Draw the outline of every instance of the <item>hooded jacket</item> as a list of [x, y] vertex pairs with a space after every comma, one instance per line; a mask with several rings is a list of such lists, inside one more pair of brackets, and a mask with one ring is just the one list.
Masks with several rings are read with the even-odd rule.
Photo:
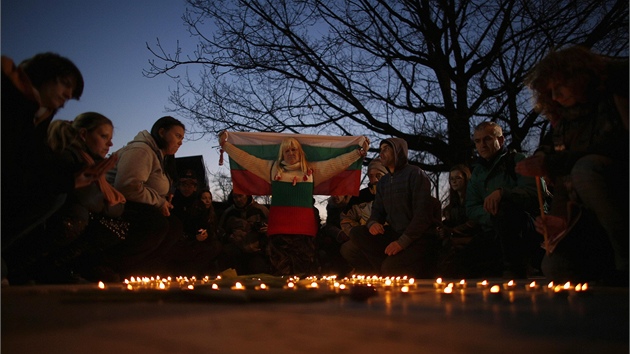
[[128, 201], [142, 203], [152, 205], [159, 208], [166, 202], [166, 198], [170, 191], [171, 186], [171, 182], [165, 171], [164, 164], [164, 156], [158, 147], [154, 139], [148, 131], [145, 130], [138, 133], [134, 139], [125, 146], [116, 152], [118, 156], [118, 161], [116, 167], [109, 171], [107, 175], [107, 180], [118, 190], [123, 194]]
[[407, 158], [408, 150], [406, 141], [400, 138], [389, 138], [382, 141], [380, 145], [388, 144], [393, 148], [395, 159], [395, 171], [385, 175], [379, 180], [370, 218], [367, 224], [368, 228], [375, 223], [388, 224], [394, 231], [400, 235], [397, 241], [404, 249], [416, 240], [422, 238], [423, 234], [436, 226], [441, 221], [436, 219], [430, 193], [430, 180], [423, 170], [416, 166], [410, 165]]

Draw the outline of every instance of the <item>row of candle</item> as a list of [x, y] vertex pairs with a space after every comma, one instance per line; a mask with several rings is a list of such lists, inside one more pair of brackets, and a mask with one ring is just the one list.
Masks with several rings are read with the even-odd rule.
[[[525, 290], [530, 291], [536, 291], [540, 289], [547, 290], [556, 293], [561, 293], [569, 291], [573, 291], [577, 293], [584, 293], [589, 291], [588, 283], [579, 283], [575, 286], [568, 282], [561, 284], [555, 284], [551, 281], [546, 287], [542, 287], [535, 280], [525, 285]], [[441, 278], [437, 278], [434, 287], [439, 290], [446, 293], [451, 293], [454, 286], [455, 287], [461, 289], [467, 289], [467, 283], [465, 279], [463, 279], [456, 283], [447, 283]], [[477, 288], [485, 289], [489, 289], [491, 293], [497, 293], [501, 291], [501, 287], [497, 284], [491, 285], [488, 280], [484, 280], [477, 283]], [[503, 290], [513, 291], [517, 289], [517, 284], [513, 279], [507, 282], [502, 284]]]
[[[406, 294], [418, 287], [415, 279], [404, 276], [400, 277], [387, 277], [355, 275], [338, 280], [336, 276], [308, 277], [301, 279], [297, 276], [285, 278], [280, 288], [287, 290], [306, 289], [316, 289], [329, 290], [339, 293], [346, 291], [352, 286], [366, 286], [387, 291], [398, 291]], [[259, 279], [249, 279], [250, 284], [246, 285], [240, 281], [231, 282], [227, 279], [223, 280], [220, 275], [212, 279], [208, 276], [198, 279], [194, 277], [164, 277], [157, 276], [153, 277], [132, 277], [123, 281], [127, 290], [151, 289], [162, 290], [177, 288], [185, 290], [194, 290], [196, 286], [205, 285], [216, 291], [222, 287], [237, 291], [250, 289], [259, 290], [268, 290], [273, 287], [279, 287], [266, 284]], [[569, 282], [562, 284], [555, 284], [551, 282], [544, 287], [534, 281], [525, 285], [526, 291], [534, 291], [543, 290], [558, 293], [564, 293], [571, 291], [578, 293], [589, 292], [588, 283], [573, 285]], [[439, 292], [452, 293], [454, 287], [463, 291], [469, 286], [464, 278], [457, 282], [447, 282], [438, 277], [433, 285]], [[497, 284], [491, 284], [487, 279], [476, 283], [476, 287], [480, 289], [486, 289], [493, 293], [501, 292], [501, 286]], [[517, 284], [514, 279], [502, 284], [503, 290], [513, 291], [517, 289]], [[98, 287], [105, 290], [105, 284], [101, 282]]]

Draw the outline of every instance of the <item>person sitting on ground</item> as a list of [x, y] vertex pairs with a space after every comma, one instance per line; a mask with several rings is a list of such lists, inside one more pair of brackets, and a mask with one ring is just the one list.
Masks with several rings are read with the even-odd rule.
[[324, 161], [309, 162], [299, 141], [293, 137], [285, 138], [281, 143], [276, 160], [260, 159], [226, 141], [228, 133], [224, 132], [219, 137], [220, 145], [234, 161], [271, 185], [272, 199], [268, 225], [269, 253], [272, 264], [278, 275], [313, 274], [317, 272], [317, 257], [314, 239], [319, 229], [313, 207], [313, 193], [314, 187], [326, 181], [346, 169], [354, 162], [364, 157], [369, 147], [369, 139], [362, 137], [361, 148]]
[[171, 199], [172, 181], [175, 173], [174, 162], [174, 155], [182, 144], [185, 132], [185, 125], [173, 117], [167, 116], [158, 119], [153, 125], [150, 132], [145, 130], [138, 133], [134, 139], [115, 153], [118, 157], [117, 166], [107, 173], [108, 181], [126, 197], [127, 201], [123, 217], [131, 222], [131, 237], [117, 249], [122, 275], [157, 274], [169, 271], [167, 267], [169, 253], [177, 241], [182, 238], [183, 233], [181, 221], [170, 214], [172, 208]]
[[199, 196], [197, 190], [199, 182], [194, 170], [188, 169], [179, 178], [176, 185], [176, 189], [173, 195], [171, 202], [172, 206], [171, 214], [179, 218], [182, 223], [186, 237], [196, 237], [198, 228], [194, 219], [195, 205], [199, 204]]
[[387, 138], [380, 143], [380, 159], [389, 172], [381, 178], [378, 183], [370, 217], [366, 225], [352, 228], [349, 240], [342, 245], [341, 253], [355, 272], [366, 274], [379, 274], [385, 276], [394, 276], [433, 277], [437, 259], [433, 256], [438, 252], [437, 227], [440, 221], [440, 203], [430, 193], [431, 184], [429, 178], [422, 169], [408, 163], [406, 140], [398, 138]]
[[440, 264], [440, 275], [453, 277], [468, 278], [474, 276], [475, 272], [469, 272], [468, 267], [475, 267], [479, 266], [479, 259], [476, 263], [466, 260], [466, 253], [472, 252], [476, 252], [474, 245], [468, 248], [468, 245], [474, 237], [481, 232], [481, 228], [474, 221], [470, 220], [466, 214], [465, 202], [467, 186], [471, 176], [471, 170], [465, 165], [459, 164], [452, 167], [449, 172], [449, 203], [442, 209], [442, 224], [438, 230], [438, 233], [442, 241], [444, 254]]
[[527, 278], [529, 265], [532, 275], [539, 267], [541, 235], [535, 232], [533, 219], [539, 212], [537, 189], [535, 179], [515, 173], [515, 164], [526, 157], [523, 153], [507, 151], [502, 129], [496, 122], [486, 121], [477, 125], [474, 130], [473, 140], [479, 156], [468, 184], [465, 203], [467, 217], [481, 226], [483, 231], [478, 240], [471, 241], [478, 245], [475, 259], [471, 259], [472, 265], [478, 262], [489, 265], [477, 276], [496, 276], [500, 274], [507, 278]]
[[248, 274], [271, 273], [271, 266], [266, 249], [267, 243], [267, 223], [269, 211], [266, 207], [256, 202], [251, 195], [237, 194], [232, 191], [227, 198], [233, 204], [225, 210], [221, 217], [220, 226], [221, 240], [223, 248], [218, 260], [219, 270], [224, 270], [230, 268], [235, 269], [238, 274]]
[[[337, 239], [338, 243], [343, 243], [349, 240], [349, 236], [352, 228], [358, 226], [367, 224], [367, 222], [371, 214], [371, 208], [376, 192], [376, 185], [381, 178], [388, 173], [380, 158], [376, 157], [368, 165], [367, 169], [368, 185], [365, 189], [370, 193], [363, 197], [361, 202], [356, 202], [356, 204], [352, 198], [348, 203], [349, 207], [341, 215], [340, 225], [343, 232], [338, 234]], [[359, 196], [361, 198], [361, 192]]]
[[4, 255], [11, 252], [13, 243], [35, 232], [43, 232], [42, 227], [44, 223], [63, 203], [67, 194], [78, 188], [89, 185], [100, 177], [111, 166], [112, 160], [104, 160], [92, 166], [87, 166], [79, 171], [71, 171], [63, 168], [59, 168], [62, 164], [47, 144], [47, 133], [50, 123], [57, 112], [69, 99], [80, 99], [84, 86], [82, 74], [72, 61], [55, 53], [40, 53], [21, 62], [17, 67], [9, 57], [1, 57], [2, 79], [2, 153], [2, 254], [2, 276], [5, 280], [7, 271], [4, 260]]
[[629, 61], [604, 57], [578, 45], [550, 52], [529, 72], [525, 83], [534, 93], [535, 109], [549, 119], [552, 129], [534, 155], [518, 163], [515, 168], [521, 175], [545, 177], [554, 186], [550, 214], [536, 219], [536, 227], [539, 232], [547, 232], [551, 241], [547, 248], [548, 252], [543, 261], [544, 276], [561, 281], [569, 280], [576, 281], [599, 280], [612, 284], [628, 285], [629, 184], [628, 82], [629, 72]]

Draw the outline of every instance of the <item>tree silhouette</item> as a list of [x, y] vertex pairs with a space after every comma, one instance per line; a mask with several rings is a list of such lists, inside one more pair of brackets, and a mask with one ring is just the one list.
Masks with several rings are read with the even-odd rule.
[[[340, 135], [368, 135], [374, 143], [391, 136], [404, 138], [409, 146], [411, 161], [429, 172], [444, 172], [457, 163], [469, 163], [474, 153], [470, 139], [472, 127], [485, 119], [496, 121], [502, 125], [511, 148], [528, 151], [535, 147], [547, 120], [532, 111], [529, 93], [522, 84], [526, 72], [552, 48], [572, 44], [583, 44], [607, 55], [618, 56], [628, 54], [628, 3], [624, 0], [551, 1], [547, 0], [408, 0], [317, 0], [219, 1], [188, 0], [188, 9], [182, 18], [190, 33], [199, 40], [195, 50], [187, 54], [178, 46], [174, 53], [167, 52], [159, 41], [154, 46], [146, 45], [153, 55], [145, 76], [170, 75], [178, 83], [170, 96], [171, 111], [193, 122], [200, 131], [214, 134], [224, 129]], [[186, 68], [186, 73], [178, 74], [179, 67]]]

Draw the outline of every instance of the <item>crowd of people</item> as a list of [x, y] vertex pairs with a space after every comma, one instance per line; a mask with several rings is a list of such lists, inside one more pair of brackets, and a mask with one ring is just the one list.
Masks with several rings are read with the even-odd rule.
[[550, 129], [533, 155], [508, 150], [501, 125], [489, 120], [475, 126], [470, 137], [478, 156], [474, 164], [453, 166], [449, 172], [449, 193], [445, 207], [432, 193], [432, 184], [424, 170], [408, 161], [407, 141], [390, 137], [379, 142], [378, 157], [369, 158], [366, 177], [369, 185], [355, 194], [329, 197], [325, 224], [321, 226], [313, 195], [316, 187], [367, 156], [371, 142], [362, 136], [356, 149], [325, 161], [309, 161], [300, 142], [290, 135], [281, 142], [276, 159], [261, 159], [228, 142], [226, 131], [219, 135], [219, 144], [232, 160], [270, 185], [271, 205], [258, 204], [252, 196], [231, 192], [226, 210], [216, 211], [212, 193], [192, 169], [177, 174], [175, 155], [185, 138], [186, 126], [171, 115], [163, 117], [112, 154], [113, 121], [97, 112], [85, 112], [71, 120], [52, 119], [68, 100], [81, 97], [84, 84], [80, 70], [68, 59], [53, 53], [41, 53], [18, 64], [2, 56], [2, 279], [10, 284], [115, 281], [134, 275], [207, 275], [233, 269], [239, 274], [309, 275], [322, 274], [367, 274], [470, 278], [483, 277], [525, 278], [538, 275], [559, 281], [593, 281], [628, 286], [628, 160], [628, 61], [610, 59], [578, 46], [552, 51], [530, 70], [525, 83], [533, 93], [536, 110], [550, 121]]

